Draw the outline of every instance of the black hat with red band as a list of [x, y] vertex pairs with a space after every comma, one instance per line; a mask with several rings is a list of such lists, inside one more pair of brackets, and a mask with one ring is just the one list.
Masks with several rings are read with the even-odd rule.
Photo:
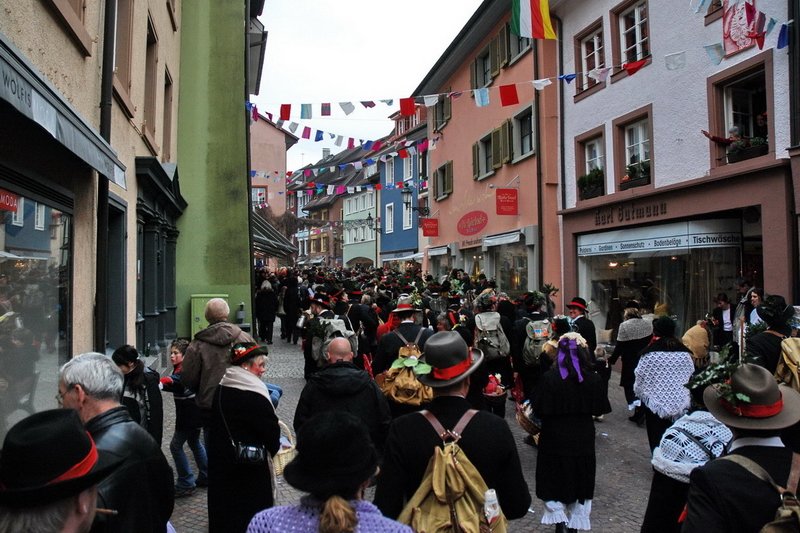
[[27, 507], [44, 505], [74, 496], [98, 483], [110, 474], [121, 462], [121, 458], [98, 451], [93, 440], [84, 427], [76, 412], [71, 409], [56, 409], [36, 413], [22, 420], [9, 430], [5, 438], [0, 459], [0, 505], [10, 507]]

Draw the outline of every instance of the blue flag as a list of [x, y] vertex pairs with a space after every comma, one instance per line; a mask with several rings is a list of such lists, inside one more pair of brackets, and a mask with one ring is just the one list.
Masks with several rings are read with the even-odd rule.
[[787, 47], [789, 43], [788, 26], [785, 22], [781, 26], [778, 38], [777, 49], [781, 49]]

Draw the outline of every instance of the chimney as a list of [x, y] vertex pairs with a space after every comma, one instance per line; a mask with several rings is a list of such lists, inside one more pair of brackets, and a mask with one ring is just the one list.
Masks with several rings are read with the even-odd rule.
[[322, 159], [325, 160], [329, 158], [331, 154], [331, 152], [330, 148], [323, 148], [322, 153]]

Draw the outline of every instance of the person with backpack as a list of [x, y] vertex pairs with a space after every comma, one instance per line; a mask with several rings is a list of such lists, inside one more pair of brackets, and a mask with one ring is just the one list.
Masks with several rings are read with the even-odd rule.
[[[753, 364], [743, 364], [733, 372], [728, 383], [707, 386], [703, 395], [704, 403], [713, 416], [732, 430], [733, 438], [725, 455], [691, 471], [686, 517], [682, 531], [686, 533], [721, 531], [733, 533], [758, 531], [773, 520], [782, 503], [779, 486], [795, 493], [800, 463], [795, 464], [799, 456], [781, 441], [781, 431], [800, 422], [800, 394], [788, 387], [778, 384], [768, 370]], [[793, 515], [790, 529], [769, 529], [769, 531], [797, 531], [800, 526], [797, 515]]]
[[312, 315], [311, 319], [306, 321], [304, 327], [304, 335], [303, 350], [305, 362], [304, 369], [304, 378], [308, 381], [312, 374], [324, 365], [325, 359], [325, 353], [330, 342], [335, 336], [343, 336], [356, 343], [353, 347], [355, 352], [357, 348], [357, 341], [350, 320], [345, 316], [336, 315], [331, 309], [330, 297], [322, 291], [317, 291], [311, 301], [309, 308]]
[[[430, 372], [418, 375], [420, 381], [433, 389], [434, 399], [427, 410], [443, 428], [453, 431], [468, 411], [472, 417], [460, 432], [457, 442], [462, 454], [473, 464], [486, 487], [495, 490], [500, 507], [507, 520], [525, 517], [531, 502], [531, 495], [523, 474], [513, 435], [506, 421], [486, 411], [471, 411], [469, 402], [465, 399], [471, 377], [478, 368], [484, 357], [480, 350], [470, 349], [456, 331], [434, 333], [427, 341], [422, 362], [430, 366]], [[432, 451], [443, 448], [443, 439], [426, 416], [420, 413], [411, 413], [393, 420], [385, 446], [384, 460], [377, 482], [374, 502], [384, 515], [396, 519], [423, 482]], [[472, 501], [472, 511], [483, 515], [482, 502]]]
[[[513, 371], [511, 365], [511, 348], [509, 339], [513, 326], [512, 321], [506, 316], [500, 315], [496, 310], [497, 301], [493, 291], [489, 289], [476, 298], [473, 304], [476, 312], [475, 319], [474, 341], [472, 345], [483, 352], [485, 360], [475, 377], [484, 387], [491, 381], [489, 376], [500, 376], [499, 381], [506, 388], [510, 388], [513, 384]], [[505, 417], [505, 396], [498, 398], [485, 394], [485, 408], [503, 418]]]
[[514, 322], [511, 339], [511, 356], [514, 369], [518, 373], [522, 383], [524, 398], [528, 399], [532, 398], [536, 386], [543, 373], [549, 368], [552, 361], [545, 355], [544, 348], [549, 338], [552, 326], [544, 309], [545, 301], [544, 295], [537, 291], [526, 295], [522, 303], [523, 315]]

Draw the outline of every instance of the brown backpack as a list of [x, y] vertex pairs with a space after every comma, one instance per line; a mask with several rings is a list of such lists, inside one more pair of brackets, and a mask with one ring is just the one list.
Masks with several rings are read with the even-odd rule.
[[398, 359], [392, 364], [391, 368], [376, 377], [376, 381], [386, 397], [396, 403], [417, 406], [431, 401], [433, 397], [432, 389], [420, 383], [412, 367], [422, 354], [418, 344], [424, 330], [421, 328], [412, 344], [397, 330], [393, 332], [399, 337], [403, 344], [398, 351]]

